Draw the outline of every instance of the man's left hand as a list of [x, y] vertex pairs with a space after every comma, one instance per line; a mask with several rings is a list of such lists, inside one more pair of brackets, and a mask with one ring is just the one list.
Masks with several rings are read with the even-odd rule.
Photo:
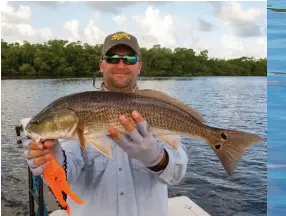
[[132, 111], [132, 117], [137, 126], [136, 129], [130, 120], [124, 116], [120, 116], [119, 119], [120, 123], [122, 124], [126, 131], [126, 135], [122, 133], [117, 130], [111, 125], [108, 130], [110, 134], [109, 137], [113, 139], [122, 149], [132, 157], [140, 161], [148, 167], [153, 167], [157, 165], [162, 159], [165, 153], [163, 147], [158, 144], [151, 131], [151, 128], [143, 117], [136, 111]]

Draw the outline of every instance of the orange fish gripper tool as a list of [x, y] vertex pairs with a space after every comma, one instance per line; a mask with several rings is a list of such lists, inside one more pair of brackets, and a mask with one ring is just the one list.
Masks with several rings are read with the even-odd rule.
[[53, 152], [51, 151], [50, 150], [51, 158], [50, 163], [43, 173], [44, 178], [54, 195], [59, 204], [64, 208], [69, 216], [70, 216], [70, 208], [66, 201], [65, 202], [62, 191], [63, 192], [67, 195], [69, 195], [71, 199], [75, 202], [79, 204], [81, 204], [85, 203], [85, 201], [80, 199], [71, 189], [67, 183], [65, 170], [59, 165], [57, 163], [54, 158]]

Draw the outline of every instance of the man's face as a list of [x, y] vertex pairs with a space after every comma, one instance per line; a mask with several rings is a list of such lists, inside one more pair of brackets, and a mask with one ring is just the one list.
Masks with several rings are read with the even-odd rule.
[[[137, 77], [141, 71], [142, 63], [141, 61], [133, 65], [128, 65], [124, 63], [122, 59], [120, 59], [120, 61], [116, 64], [111, 64], [106, 62], [106, 60], [101, 60], [100, 63], [100, 70], [103, 74], [105, 87], [112, 91], [117, 91], [124, 92], [129, 91], [135, 86]], [[134, 53], [132, 49], [127, 46], [123, 45], [118, 45], [110, 50], [107, 54], [108, 55], [134, 55]]]

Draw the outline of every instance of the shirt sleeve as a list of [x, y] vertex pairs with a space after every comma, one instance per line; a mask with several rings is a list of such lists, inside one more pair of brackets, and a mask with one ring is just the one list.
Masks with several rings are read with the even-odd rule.
[[158, 172], [153, 172], [158, 175], [159, 179], [166, 183], [166, 184], [173, 185], [180, 183], [183, 179], [186, 173], [188, 161], [188, 158], [185, 145], [180, 142], [179, 146], [177, 151], [170, 147], [164, 144], [164, 148], [167, 152], [169, 160], [167, 167], [162, 171]]
[[66, 156], [66, 165], [67, 179], [69, 183], [72, 183], [76, 181], [80, 174], [84, 165], [84, 163], [81, 148], [80, 150], [80, 146], [78, 142], [74, 140], [63, 140], [65, 141], [60, 141], [60, 143], [64, 152]]

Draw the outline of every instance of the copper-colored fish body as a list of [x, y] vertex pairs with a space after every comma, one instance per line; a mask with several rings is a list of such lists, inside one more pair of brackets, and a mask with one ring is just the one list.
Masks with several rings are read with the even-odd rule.
[[131, 112], [135, 110], [139, 112], [146, 120], [150, 126], [154, 135], [176, 149], [178, 148], [178, 140], [175, 138], [182, 135], [202, 139], [211, 147], [218, 157], [227, 173], [231, 175], [246, 148], [256, 143], [263, 141], [263, 138], [254, 134], [244, 132], [212, 127], [204, 124], [204, 119], [196, 110], [180, 101], [162, 92], [146, 89], [148, 90], [141, 90], [131, 93], [127, 93], [103, 91], [90, 91], [77, 93], [60, 98], [52, 103], [32, 119], [26, 129], [32, 136], [44, 139], [76, 139], [80, 140], [81, 149], [84, 150], [87, 143], [91, 144], [99, 151], [108, 157], [112, 157], [111, 152], [112, 141], [106, 135], [108, 132], [108, 126], [111, 124], [122, 132], [126, 132], [120, 124], [118, 120], [120, 115], [126, 115], [132, 122]]

